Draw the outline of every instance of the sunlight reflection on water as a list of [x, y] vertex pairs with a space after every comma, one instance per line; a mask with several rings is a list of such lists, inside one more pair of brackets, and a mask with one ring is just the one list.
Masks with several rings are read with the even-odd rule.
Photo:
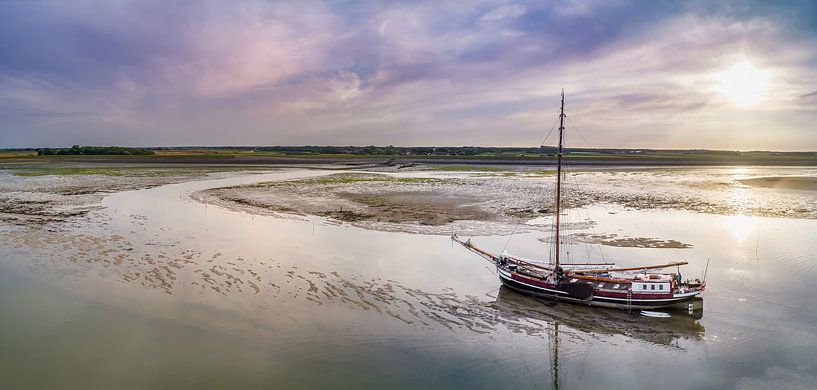
[[755, 218], [742, 215], [732, 215], [724, 218], [723, 222], [739, 244], [745, 241], [755, 229]]

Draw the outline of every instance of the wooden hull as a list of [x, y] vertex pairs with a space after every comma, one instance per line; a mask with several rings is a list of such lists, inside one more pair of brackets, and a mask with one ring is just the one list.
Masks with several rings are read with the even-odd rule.
[[561, 285], [545, 286], [539, 286], [513, 279], [510, 273], [498, 268], [497, 272], [502, 283], [513, 290], [539, 298], [548, 299], [592, 306], [637, 310], [647, 309], [674, 308], [686, 309], [686, 305], [692, 301], [700, 292], [686, 294], [663, 298], [620, 298], [606, 297], [594, 294], [588, 298], [583, 294], [579, 296], [568, 291]]

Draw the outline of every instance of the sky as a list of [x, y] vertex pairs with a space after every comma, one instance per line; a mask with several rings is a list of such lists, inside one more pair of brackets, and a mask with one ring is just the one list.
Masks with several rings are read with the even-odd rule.
[[169, 146], [196, 145], [317, 145], [538, 146], [557, 119], [561, 89], [566, 90], [566, 145], [575, 147], [686, 148], [749, 150], [817, 150], [817, 1], [588, 1], [584, 0], [492, 1], [147, 1], [0, 1], [0, 147], [54, 147], [76, 145]]

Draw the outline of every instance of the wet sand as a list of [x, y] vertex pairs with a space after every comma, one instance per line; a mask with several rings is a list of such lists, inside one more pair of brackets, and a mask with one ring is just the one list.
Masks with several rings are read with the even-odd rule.
[[781, 177], [765, 177], [740, 180], [741, 183], [752, 186], [767, 188], [785, 189], [811, 191], [817, 191], [817, 177], [809, 176], [783, 176]]
[[519, 224], [531, 218], [543, 215], [549, 210], [538, 206], [538, 196], [547, 189], [528, 184], [523, 181], [498, 180], [492, 175], [469, 177], [410, 177], [373, 173], [336, 173], [313, 179], [284, 181], [205, 190], [191, 195], [198, 201], [221, 206], [234, 210], [262, 214], [277, 214], [300, 216], [315, 215], [376, 230], [397, 231], [437, 234], [450, 234], [451, 229], [442, 227], [451, 223], [465, 221]]
[[251, 171], [232, 168], [199, 166], [176, 166], [163, 168], [113, 165], [41, 165], [11, 165], [0, 166], [0, 221], [22, 224], [44, 224], [50, 222], [63, 221], [82, 216], [93, 210], [106, 194], [155, 187], [168, 184], [202, 179], [209, 176], [215, 178], [238, 174], [250, 174]]
[[[644, 248], [669, 249], [683, 249], [692, 248], [691, 244], [684, 243], [670, 239], [664, 239], [641, 237], [623, 237], [616, 234], [601, 234], [579, 233], [571, 233], [564, 240], [570, 243], [577, 243], [598, 244], [606, 246], [615, 247]], [[540, 238], [539, 240], [543, 242], [553, 242], [553, 238]]]
[[[452, 230], [464, 234], [478, 235], [488, 231], [494, 234], [510, 234], [518, 229], [527, 230], [526, 221], [552, 215], [553, 174], [521, 169], [513, 172], [424, 172], [338, 173], [319, 178], [211, 189], [192, 194], [194, 199], [233, 210], [265, 215], [300, 217], [313, 215], [374, 230], [401, 231], [425, 234], [450, 234]], [[563, 196], [563, 206], [567, 211], [598, 204], [615, 204], [638, 210], [685, 210], [708, 214], [770, 216], [817, 219], [817, 200], [812, 194], [788, 192], [771, 194], [765, 191], [754, 191], [744, 183], [756, 179], [741, 179], [743, 170], [723, 169], [711, 171], [716, 174], [689, 175], [690, 169], [668, 169], [571, 172], [566, 178], [566, 191]], [[591, 241], [605, 245], [657, 248], [684, 248], [685, 244], [666, 239], [648, 238], [597, 237]], [[783, 181], [798, 188], [815, 185], [811, 178]]]

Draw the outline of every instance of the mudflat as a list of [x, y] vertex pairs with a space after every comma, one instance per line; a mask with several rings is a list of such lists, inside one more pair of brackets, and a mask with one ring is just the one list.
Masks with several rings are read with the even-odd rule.
[[740, 180], [740, 183], [757, 187], [787, 189], [813, 191], [817, 191], [817, 177], [811, 176], [781, 176], [777, 177], [764, 177]]
[[[514, 193], [503, 189], [504, 182], [489, 187], [486, 180], [456, 178], [398, 177], [373, 173], [340, 173], [311, 179], [261, 183], [252, 185], [210, 189], [192, 194], [194, 199], [236, 210], [260, 214], [316, 215], [377, 230], [404, 231], [444, 234], [451, 233], [444, 225], [457, 221], [517, 221], [519, 217], [530, 218], [536, 216], [534, 200], [511, 202]], [[485, 188], [481, 196], [473, 187]], [[542, 191], [528, 187], [528, 191]]]

